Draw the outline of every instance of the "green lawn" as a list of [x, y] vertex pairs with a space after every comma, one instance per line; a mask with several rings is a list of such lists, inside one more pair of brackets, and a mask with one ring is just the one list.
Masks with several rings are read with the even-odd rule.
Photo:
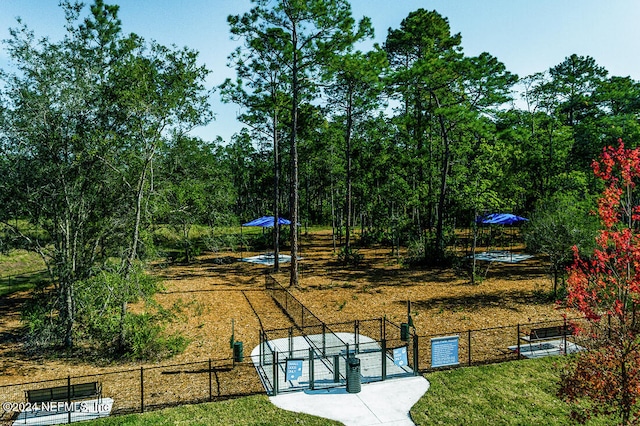
[[[534, 360], [517, 361], [430, 373], [425, 376], [431, 383], [430, 389], [410, 411], [416, 425], [571, 425], [568, 415], [571, 408], [555, 395], [559, 371], [564, 362], [563, 358], [554, 357]], [[291, 425], [334, 425], [339, 423], [311, 416], [281, 410], [271, 404], [266, 396], [260, 395], [232, 400], [166, 409], [161, 411], [108, 418], [90, 423], [97, 425]], [[612, 425], [618, 423], [610, 419], [589, 422], [588, 425]]]
[[32, 288], [40, 281], [47, 279], [46, 269], [41, 257], [34, 253], [21, 250], [13, 250], [7, 255], [0, 254], [0, 297], [4, 296], [17, 291], [26, 290]]
[[341, 423], [309, 415], [291, 412], [280, 409], [273, 405], [264, 394], [219, 402], [183, 406], [141, 414], [136, 414], [106, 418], [94, 421], [86, 424], [105, 426], [146, 426], [179, 425], [183, 426], [210, 425], [236, 425], [240, 426], [259, 425], [306, 425], [311, 426], [340, 425]]
[[[525, 360], [475, 367], [436, 372], [426, 375], [430, 383], [430, 389], [425, 395], [411, 410], [411, 415], [417, 425], [567, 425], [575, 424], [569, 420], [570, 407], [556, 396], [559, 375], [566, 359], [561, 357], [549, 357], [533, 360]], [[586, 423], [589, 425], [614, 425], [616, 421], [600, 419]]]

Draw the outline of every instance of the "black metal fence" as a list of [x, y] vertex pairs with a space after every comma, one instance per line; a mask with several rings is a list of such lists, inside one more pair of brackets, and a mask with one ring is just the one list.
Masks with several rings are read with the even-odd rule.
[[[29, 405], [26, 396], [28, 390], [68, 387], [87, 382], [99, 382], [101, 389], [101, 398], [112, 398], [111, 415], [150, 411], [166, 407], [220, 400], [265, 392], [252, 362], [235, 362], [230, 358], [187, 363], [138, 368], [98, 374], [66, 377], [57, 379], [0, 386], [0, 400], [3, 404], [0, 413], [0, 425], [9, 425], [16, 421], [18, 414], [29, 408], [41, 409], [42, 404]], [[28, 424], [39, 424], [32, 422]]]
[[[318, 389], [347, 385], [349, 374], [348, 366], [351, 359], [357, 358], [359, 365], [359, 380], [364, 383], [384, 380], [394, 377], [410, 376], [418, 373], [415, 367], [417, 363], [416, 352], [418, 338], [414, 335], [401, 336], [401, 327], [385, 318], [348, 322], [285, 328], [262, 331], [260, 337], [258, 369], [268, 394], [273, 395], [283, 392], [304, 389]], [[290, 376], [292, 366], [298, 368], [298, 374], [293, 372], [293, 380]]]
[[[273, 277], [266, 275], [265, 287], [275, 302], [296, 326], [285, 329], [262, 330], [260, 337], [260, 356], [259, 369], [265, 388], [269, 394], [275, 395], [279, 392], [304, 388], [314, 389], [348, 384], [350, 359], [358, 358], [359, 366], [359, 379], [365, 382], [385, 380], [390, 377], [404, 376], [417, 374], [417, 350], [417, 337], [409, 333], [401, 334], [401, 327], [384, 318], [369, 320], [358, 320], [351, 322], [326, 324], [307, 308]], [[305, 370], [291, 373], [296, 379], [290, 380], [289, 370], [293, 367]]]
[[[420, 371], [427, 372], [439, 368], [438, 363], [433, 354], [434, 340], [450, 337], [457, 338], [457, 352], [458, 364], [452, 364], [447, 367], [468, 366], [553, 355], [562, 355], [579, 351], [592, 347], [590, 339], [570, 330], [586, 325], [586, 320], [581, 318], [574, 318], [534, 322], [498, 327], [462, 330], [445, 333], [418, 335], [418, 367]], [[536, 336], [536, 331], [547, 330], [547, 334], [543, 336]], [[553, 334], [548, 330], [555, 331], [569, 330], [568, 332]]]
[[[390, 377], [415, 374], [442, 368], [442, 354], [452, 361], [445, 368], [500, 362], [522, 358], [562, 354], [590, 347], [590, 342], [572, 332], [562, 332], [586, 321], [580, 319], [549, 321], [435, 334], [417, 334], [410, 332], [407, 324], [396, 324], [384, 318], [329, 324], [324, 323], [271, 277], [267, 276], [266, 289], [296, 326], [282, 329], [260, 330], [259, 361], [236, 362], [231, 358], [131, 369], [105, 373], [61, 378], [50, 380], [0, 386], [0, 425], [13, 424], [19, 411], [25, 407], [27, 390], [67, 387], [88, 382], [99, 382], [102, 390], [101, 397], [114, 399], [110, 415], [147, 411], [166, 407], [226, 399], [265, 392], [273, 394], [290, 389], [330, 387], [348, 385], [348, 360], [356, 356], [362, 360], [359, 375], [364, 382], [384, 380]], [[302, 370], [296, 380], [290, 380], [290, 367], [302, 359]]]

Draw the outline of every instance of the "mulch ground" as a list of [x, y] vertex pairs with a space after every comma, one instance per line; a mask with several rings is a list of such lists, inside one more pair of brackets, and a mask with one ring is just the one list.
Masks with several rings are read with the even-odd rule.
[[[544, 300], [540, 294], [550, 290], [551, 283], [543, 259], [535, 258], [516, 264], [491, 263], [484, 279], [479, 285], [470, 285], [465, 273], [450, 269], [410, 269], [399, 264], [388, 248], [359, 249], [365, 258], [359, 266], [346, 268], [338, 264], [332, 249], [330, 232], [318, 232], [302, 238], [300, 286], [289, 291], [324, 322], [331, 323], [385, 317], [397, 323], [405, 321], [409, 299], [416, 330], [423, 335], [519, 324], [559, 318], [561, 314], [553, 303]], [[230, 342], [233, 321], [235, 339], [244, 342], [245, 356], [258, 344], [260, 324], [266, 329], [290, 326], [287, 318], [276, 309], [264, 289], [268, 267], [239, 261], [240, 257], [259, 253], [205, 253], [191, 264], [156, 267], [153, 272], [164, 279], [165, 290], [155, 298], [166, 307], [177, 305], [181, 307], [180, 319], [169, 326], [169, 331], [181, 332], [190, 342], [185, 352], [161, 364], [185, 363], [232, 357]], [[152, 367], [154, 363], [90, 363], [75, 359], [54, 359], [27, 355], [22, 348], [21, 339], [20, 308], [28, 294], [15, 293], [0, 302], [0, 385], [29, 382], [61, 377], [103, 373], [127, 368]], [[287, 264], [275, 277], [280, 282], [289, 285]], [[482, 262], [483, 272], [488, 265]]]

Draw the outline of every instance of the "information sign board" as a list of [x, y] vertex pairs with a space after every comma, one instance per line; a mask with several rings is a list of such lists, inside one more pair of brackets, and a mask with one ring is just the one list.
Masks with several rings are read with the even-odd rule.
[[286, 381], [297, 381], [302, 375], [303, 363], [303, 359], [287, 359], [286, 364]]
[[455, 336], [451, 336], [435, 338], [431, 338], [431, 368], [459, 365], [458, 353], [459, 341], [459, 336]]

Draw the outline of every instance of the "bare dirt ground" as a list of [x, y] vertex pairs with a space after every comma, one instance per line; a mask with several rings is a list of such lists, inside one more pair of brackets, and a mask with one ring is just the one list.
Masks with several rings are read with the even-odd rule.
[[[551, 284], [542, 259], [536, 258], [514, 264], [492, 263], [482, 284], [471, 286], [464, 273], [449, 269], [410, 269], [399, 264], [388, 248], [359, 249], [365, 258], [360, 266], [346, 268], [338, 264], [332, 249], [330, 232], [316, 232], [302, 238], [300, 286], [290, 291], [324, 322], [329, 323], [386, 317], [399, 324], [406, 319], [407, 300], [411, 301], [416, 330], [422, 335], [510, 325], [560, 318], [560, 314], [553, 303], [542, 300], [541, 292], [550, 290]], [[230, 339], [233, 319], [235, 326], [235, 340], [243, 341], [246, 355], [258, 344], [260, 322], [265, 329], [288, 327], [289, 321], [275, 306], [264, 290], [265, 276], [270, 267], [238, 261], [240, 257], [258, 254], [245, 252], [217, 254], [206, 253], [189, 265], [173, 265], [155, 268], [153, 272], [164, 279], [165, 291], [157, 295], [157, 301], [167, 307], [177, 304], [181, 307], [180, 319], [169, 326], [169, 331], [179, 331], [191, 341], [184, 353], [161, 363], [169, 364], [231, 357]], [[15, 293], [0, 302], [0, 385], [91, 374], [154, 365], [150, 363], [114, 363], [97, 365], [77, 360], [41, 358], [25, 355], [20, 342], [21, 329], [19, 310], [28, 294]], [[274, 277], [287, 286], [290, 272], [286, 263], [284, 269]], [[481, 263], [484, 270], [488, 263]]]

